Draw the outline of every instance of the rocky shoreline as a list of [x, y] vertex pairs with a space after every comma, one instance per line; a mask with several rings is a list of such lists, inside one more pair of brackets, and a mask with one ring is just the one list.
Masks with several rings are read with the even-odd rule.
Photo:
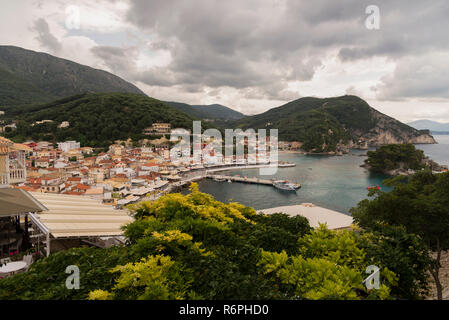
[[[446, 165], [441, 165], [431, 159], [427, 157], [423, 160], [423, 164], [428, 168], [435, 172], [444, 172], [448, 170], [448, 166]], [[417, 171], [412, 169], [400, 168], [396, 168], [398, 169], [389, 170], [385, 170], [381, 172], [384, 174], [390, 176], [400, 176], [398, 175], [409, 176], [414, 175]], [[365, 162], [364, 164], [360, 165], [360, 167], [367, 168], [365, 169], [371, 170], [372, 168], [369, 164]]]

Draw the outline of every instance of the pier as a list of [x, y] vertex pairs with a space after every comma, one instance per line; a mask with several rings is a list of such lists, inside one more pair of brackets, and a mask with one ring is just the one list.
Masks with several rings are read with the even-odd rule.
[[239, 182], [252, 184], [269, 185], [273, 186], [273, 181], [271, 180], [256, 178], [252, 178], [236, 176], [216, 175], [206, 175], [206, 178], [222, 180], [235, 182]]

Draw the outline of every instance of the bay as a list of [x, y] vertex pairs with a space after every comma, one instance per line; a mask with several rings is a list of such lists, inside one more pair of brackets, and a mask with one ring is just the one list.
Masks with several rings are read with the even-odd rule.
[[259, 209], [290, 205], [295, 205], [310, 201], [316, 205], [348, 214], [350, 209], [367, 196], [367, 187], [379, 185], [383, 189], [389, 189], [381, 183], [387, 177], [380, 174], [373, 174], [360, 167], [366, 157], [359, 156], [365, 152], [357, 151], [340, 157], [319, 155], [307, 155], [291, 153], [278, 155], [280, 160], [295, 163], [297, 167], [279, 168], [277, 173], [273, 176], [259, 176], [259, 169], [240, 169], [223, 172], [228, 175], [237, 175], [267, 179], [286, 179], [293, 182], [300, 183], [302, 187], [297, 192], [278, 190], [271, 186], [257, 185], [239, 183], [217, 182], [209, 179], [198, 182], [201, 191], [211, 194], [218, 200], [224, 202], [234, 201]]
[[[306, 155], [295, 153], [286, 153], [278, 155], [280, 160], [295, 163], [297, 167], [285, 168], [279, 168], [277, 173], [273, 176], [259, 176], [259, 169], [240, 169], [222, 172], [227, 175], [238, 175], [250, 177], [259, 177], [265, 179], [286, 179], [303, 185], [297, 192], [278, 190], [271, 186], [256, 185], [239, 183], [218, 182], [208, 179], [203, 180], [198, 183], [201, 191], [211, 194], [218, 200], [224, 202], [235, 201], [259, 210], [274, 207], [300, 204], [306, 202], [310, 202], [322, 207], [348, 214], [350, 209], [363, 199], [367, 198], [367, 186], [379, 186], [385, 191], [391, 190], [381, 183], [388, 176], [372, 173], [360, 166], [367, 157], [363, 156], [367, 151], [351, 150], [350, 154], [342, 156]], [[441, 164], [449, 164], [449, 135], [434, 136], [439, 144], [431, 145], [417, 145], [416, 147], [423, 150], [429, 157]]]

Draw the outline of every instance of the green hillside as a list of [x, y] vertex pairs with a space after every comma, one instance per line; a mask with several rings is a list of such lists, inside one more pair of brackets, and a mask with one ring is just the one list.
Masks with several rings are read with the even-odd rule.
[[355, 144], [369, 136], [371, 144], [379, 134], [387, 131], [405, 141], [422, 134], [417, 130], [406, 125], [373, 109], [363, 100], [358, 97], [349, 95], [331, 98], [321, 98], [307, 97], [296, 100], [258, 115], [247, 117], [237, 121], [234, 125], [243, 129], [249, 128], [260, 129], [279, 129], [279, 140], [303, 142], [302, 150], [312, 152], [331, 152], [336, 151], [338, 145], [348, 145]]
[[[3, 117], [8, 121], [17, 120], [17, 129], [6, 133], [7, 137], [19, 142], [30, 139], [54, 141], [75, 140], [80, 141], [83, 145], [104, 147], [119, 139], [123, 140], [129, 138], [136, 140], [145, 137], [141, 134], [143, 129], [155, 122], [169, 122], [174, 127], [191, 128], [193, 119], [188, 115], [158, 100], [138, 94], [122, 93], [98, 93], [94, 94], [86, 94], [74, 96], [46, 104], [14, 106], [6, 108], [6, 113]], [[70, 125], [68, 128], [56, 128], [62, 121], [69, 121]], [[34, 122], [43, 120], [53, 120], [54, 122], [31, 126]]]
[[191, 105], [183, 103], [175, 102], [166, 102], [179, 110], [199, 119], [219, 120], [224, 121], [233, 120], [237, 120], [241, 119], [245, 117], [245, 115], [239, 112], [225, 106], [219, 104], [205, 105]]
[[84, 93], [95, 92], [123, 92], [145, 94], [135, 86], [116, 76], [105, 71], [99, 70], [67, 60], [55, 57], [45, 53], [36, 52], [13, 46], [0, 46], [0, 110], [6, 105], [14, 105], [30, 103], [50, 102], [57, 99]]

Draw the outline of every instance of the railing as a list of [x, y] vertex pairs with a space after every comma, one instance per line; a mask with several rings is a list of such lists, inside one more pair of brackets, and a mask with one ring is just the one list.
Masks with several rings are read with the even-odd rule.
[[9, 182], [8, 175], [7, 173], [0, 173], [0, 187], [5, 186], [9, 186]]
[[16, 183], [25, 182], [26, 180], [26, 173], [25, 169], [10, 169], [10, 183]]

